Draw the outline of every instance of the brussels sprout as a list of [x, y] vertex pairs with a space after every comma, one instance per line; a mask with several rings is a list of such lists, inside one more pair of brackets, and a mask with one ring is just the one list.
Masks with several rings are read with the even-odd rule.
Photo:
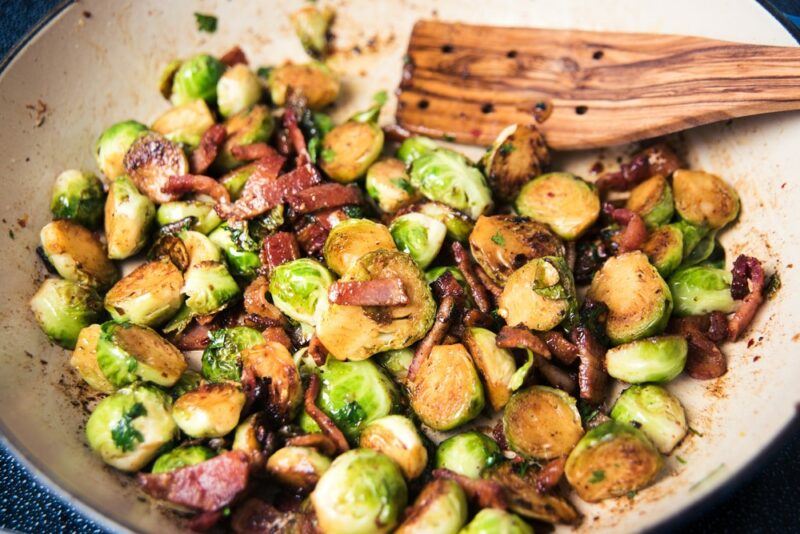
[[686, 339], [682, 336], [675, 335], [641, 339], [612, 348], [606, 354], [606, 367], [610, 376], [629, 383], [635, 384], [647, 382], [667, 382], [678, 376], [683, 370], [686, 362], [688, 348]]
[[210, 342], [204, 350], [202, 357], [202, 375], [211, 382], [237, 381], [241, 380], [242, 366], [242, 353], [245, 349], [264, 344], [265, 340], [261, 332], [252, 328], [241, 326], [215, 330], [209, 333]]
[[565, 240], [576, 240], [598, 220], [600, 209], [600, 198], [594, 186], [569, 173], [551, 173], [540, 176], [523, 186], [516, 200], [516, 209], [520, 214], [547, 225], [558, 235]]
[[163, 226], [183, 220], [189, 217], [196, 219], [196, 222], [192, 224], [192, 228], [204, 234], [208, 234], [218, 226], [222, 222], [214, 209], [214, 203], [193, 200], [191, 201], [174, 201], [161, 204], [158, 209], [156, 215], [156, 219], [159, 225]]
[[705, 262], [711, 255], [714, 251], [717, 245], [716, 237], [717, 233], [717, 230], [712, 230], [704, 236], [684, 259], [681, 265], [683, 267], [688, 267]]
[[665, 278], [674, 272], [680, 265], [683, 258], [683, 235], [681, 231], [673, 225], [667, 225], [658, 227], [651, 231], [647, 239], [641, 247], [642, 252], [647, 255], [648, 259], [653, 266], [655, 266], [661, 276]]
[[370, 122], [360, 122], [351, 120], [337, 126], [327, 133], [322, 139], [321, 168], [332, 180], [342, 183], [349, 183], [357, 180], [363, 176], [380, 155], [384, 141], [384, 135], [382, 130], [377, 124]]
[[707, 226], [713, 229], [718, 229], [723, 227], [734, 220], [739, 213], [740, 203], [738, 195], [732, 187], [716, 175], [700, 171], [678, 170], [673, 173], [673, 185], [676, 209], [681, 218], [692, 224], [699, 226]]
[[207, 315], [215, 313], [227, 306], [232, 300], [239, 296], [240, 290], [238, 285], [222, 263], [211, 261], [201, 261], [190, 266], [185, 273], [182, 293], [186, 295], [185, 304], [194, 315]]
[[76, 170], [68, 170], [61, 173], [56, 179], [53, 188], [50, 208], [54, 218], [71, 220], [88, 228], [94, 229], [99, 226], [103, 215], [104, 193], [101, 181], [93, 175]]
[[97, 362], [101, 371], [112, 384], [118, 387], [130, 384], [140, 379], [165, 387], [169, 387], [175, 384], [187, 367], [186, 360], [180, 351], [154, 331], [146, 327], [125, 323], [121, 324], [110, 321], [101, 325], [101, 332], [97, 345]]
[[464, 330], [463, 341], [471, 355], [475, 365], [482, 376], [486, 389], [486, 394], [493, 410], [500, 410], [507, 404], [512, 392], [510, 384], [517, 369], [515, 361], [511, 351], [496, 346], [496, 335], [488, 329], [476, 327], [469, 327]]
[[498, 313], [511, 326], [523, 325], [533, 330], [544, 331], [550, 330], [566, 320], [568, 324], [574, 321], [577, 310], [577, 303], [573, 277], [563, 257], [547, 256], [532, 260], [510, 275], [498, 300]]
[[341, 280], [346, 281], [364, 281], [382, 278], [399, 277], [409, 300], [407, 305], [384, 307], [366, 307], [331, 304], [324, 313], [317, 327], [317, 335], [330, 354], [339, 359], [362, 360], [380, 352], [405, 348], [422, 339], [434, 323], [435, 305], [430, 289], [416, 263], [407, 255], [397, 251], [378, 250], [361, 257]]
[[279, 342], [267, 340], [264, 344], [249, 348], [242, 351], [242, 365], [247, 375], [260, 379], [269, 380], [270, 388], [267, 408], [273, 420], [287, 422], [294, 419], [303, 401], [303, 390], [299, 370], [287, 348]]
[[322, 476], [332, 465], [330, 459], [319, 453], [316, 449], [309, 447], [288, 446], [279, 449], [270, 456], [266, 464], [267, 472], [278, 482], [294, 490], [311, 491], [315, 487]]
[[219, 226], [208, 235], [209, 239], [223, 251], [228, 266], [232, 275], [247, 278], [254, 278], [262, 264], [259, 257], [259, 245], [250, 238], [246, 227], [232, 226], [226, 222]]
[[583, 434], [581, 418], [575, 399], [563, 391], [544, 386], [534, 386], [515, 393], [506, 405], [503, 416], [503, 429], [509, 445], [512, 449], [527, 458], [542, 459], [551, 459], [566, 455], [578, 442]]
[[91, 448], [100, 455], [104, 462], [120, 470], [132, 472], [140, 470], [152, 460], [164, 447], [178, 437], [178, 430], [170, 414], [172, 403], [168, 395], [156, 387], [142, 384], [135, 384], [127, 388], [122, 389], [100, 401], [86, 423], [86, 437]]
[[543, 136], [534, 125], [513, 124], [504, 129], [481, 160], [481, 165], [492, 189], [501, 200], [509, 202], [514, 200], [524, 184], [541, 174], [544, 167], [549, 164], [550, 156]]
[[190, 263], [190, 259], [188, 251], [183, 241], [174, 235], [166, 233], [158, 236], [148, 252], [147, 256], [149, 260], [164, 260], [172, 262], [178, 269], [182, 271], [186, 269]]
[[473, 221], [465, 214], [441, 202], [425, 201], [414, 204], [408, 208], [412, 211], [418, 212], [438, 220], [444, 224], [447, 229], [447, 236], [454, 240], [463, 242], [467, 240], [474, 227]]
[[271, 136], [275, 125], [275, 121], [268, 108], [263, 105], [255, 105], [249, 110], [241, 112], [228, 118], [224, 124], [228, 135], [214, 163], [215, 168], [219, 170], [228, 171], [241, 165], [243, 162], [234, 157], [232, 153], [234, 147], [261, 142], [267, 142]]
[[636, 426], [654, 443], [661, 453], [667, 454], [672, 451], [687, 433], [688, 429], [684, 409], [679, 400], [663, 387], [653, 384], [646, 385], [635, 385], [624, 390], [616, 402], [611, 412], [611, 416], [614, 420]]
[[188, 258], [187, 266], [195, 265], [204, 262], [222, 262], [222, 253], [218, 246], [214, 243], [205, 235], [197, 231], [185, 230], [179, 234], [181, 242], [184, 244]]
[[40, 233], [40, 237], [43, 251], [48, 260], [64, 279], [84, 285], [101, 289], [111, 287], [119, 278], [119, 274], [113, 262], [108, 259], [104, 246], [91, 231], [76, 223], [66, 220], [56, 220], [44, 226]]
[[151, 133], [137, 139], [125, 155], [124, 161], [125, 169], [136, 187], [152, 201], [158, 203], [162, 203], [175, 200], [176, 195], [164, 192], [163, 189], [171, 176], [186, 175], [189, 171], [189, 164], [186, 156], [181, 146], [156, 133]]
[[393, 460], [400, 468], [407, 480], [411, 480], [420, 476], [426, 468], [428, 460], [427, 450], [418, 431], [411, 420], [401, 415], [390, 415], [372, 421], [363, 428], [359, 440], [360, 447], [375, 450], [384, 454]]
[[381, 453], [368, 449], [356, 449], [347, 452], [336, 458], [328, 470], [323, 474], [311, 496], [311, 502], [321, 530], [327, 534], [366, 534], [390, 532], [397, 524], [407, 503], [407, 489], [401, 471], [393, 461]]
[[663, 176], [657, 175], [642, 182], [632, 189], [629, 197], [626, 202], [626, 208], [640, 215], [650, 229], [669, 222], [674, 212], [674, 207], [672, 190], [669, 184]]
[[624, 343], [662, 332], [666, 326], [672, 309], [672, 297], [667, 285], [643, 253], [637, 251], [623, 254], [609, 259], [595, 275], [587, 294], [589, 298], [605, 303], [609, 310], [606, 326], [607, 335], [614, 344]]
[[171, 141], [183, 144], [193, 148], [198, 146], [204, 133], [215, 124], [214, 117], [204, 99], [197, 99], [172, 108], [161, 115], [153, 123], [151, 129]]
[[98, 167], [107, 180], [111, 181], [125, 172], [123, 161], [125, 155], [133, 143], [148, 132], [148, 127], [136, 121], [129, 120], [114, 124], [103, 132], [96, 141], [94, 148], [94, 154]]
[[156, 211], [154, 204], [147, 196], [141, 194], [129, 177], [124, 175], [116, 177], [110, 185], [105, 207], [105, 230], [109, 259], [125, 259], [139, 252], [147, 242], [149, 235], [149, 229], [155, 217]]
[[414, 352], [409, 349], [400, 349], [396, 350], [392, 350], [375, 355], [376, 360], [394, 379], [397, 383], [401, 384], [405, 383], [409, 368], [414, 356]]
[[512, 273], [533, 259], [549, 256], [564, 256], [565, 250], [561, 241], [544, 225], [523, 217], [509, 215], [479, 216], [469, 237], [470, 249], [475, 260], [493, 281], [502, 286]]
[[533, 534], [534, 530], [517, 515], [497, 508], [485, 508], [478, 512], [472, 520], [465, 528], [460, 531], [460, 534]]
[[335, 101], [340, 91], [340, 84], [337, 78], [326, 65], [316, 62], [305, 64], [296, 64], [288, 63], [270, 70], [268, 84], [272, 102], [278, 106], [284, 106], [290, 88], [301, 93], [306, 97], [308, 107], [313, 110], [322, 109]]
[[407, 510], [405, 519], [395, 532], [395, 534], [457, 534], [467, 520], [468, 514], [468, 508], [466, 496], [460, 485], [452, 480], [442, 479], [435, 479], [426, 485], [422, 490], [411, 508]]
[[568, 500], [554, 493], [539, 493], [537, 486], [538, 473], [536, 469], [526, 468], [533, 466], [520, 465], [509, 462], [503, 462], [498, 465], [485, 471], [484, 477], [501, 485], [508, 501], [510, 510], [524, 517], [551, 523], [561, 523], [574, 524], [581, 519], [577, 511]]
[[97, 324], [93, 324], [82, 329], [79, 334], [72, 356], [69, 363], [87, 383], [95, 390], [105, 393], [111, 393], [116, 389], [106, 377], [100, 368], [97, 361], [97, 345], [101, 332], [101, 327]]
[[323, 254], [327, 267], [340, 276], [345, 274], [361, 257], [370, 252], [377, 250], [396, 250], [392, 235], [386, 226], [367, 219], [347, 219], [335, 225], [328, 235], [323, 250]]
[[683, 257], [685, 258], [689, 256], [692, 252], [709, 232], [708, 227], [694, 225], [680, 218], [679, 220], [669, 226], [679, 229], [683, 236]]
[[[395, 385], [380, 369], [376, 364], [370, 361], [361, 361], [341, 362], [335, 359], [329, 358], [326, 364], [319, 368], [321, 381], [320, 393], [317, 400], [318, 406], [329, 416], [352, 443], [357, 443], [361, 432], [366, 425], [397, 410], [399, 399], [399, 393]], [[299, 422], [305, 432], [316, 432], [316, 425], [305, 413]]]
[[328, 48], [328, 36], [329, 27], [335, 14], [332, 8], [327, 7], [320, 9], [313, 5], [307, 5], [291, 14], [291, 21], [295, 31], [303, 47], [308, 54], [316, 58], [320, 58], [325, 56]]
[[669, 277], [669, 286], [674, 302], [674, 314], [680, 316], [702, 315], [715, 311], [730, 313], [735, 309], [736, 305], [730, 293], [731, 273], [722, 269], [705, 266], [695, 266], [681, 269]]
[[175, 75], [183, 62], [181, 59], [176, 59], [169, 62], [162, 71], [159, 77], [159, 91], [165, 99], [169, 100], [172, 92], [172, 87]]
[[254, 73], [244, 64], [238, 64], [229, 68], [218, 81], [216, 90], [218, 107], [221, 115], [226, 118], [246, 110], [258, 103], [262, 95], [262, 86], [258, 76]]
[[422, 195], [431, 200], [440, 202], [464, 213], [475, 219], [489, 209], [492, 203], [491, 192], [482, 173], [469, 162], [463, 155], [448, 149], [437, 149], [420, 156], [412, 162], [410, 174], [411, 183]]
[[264, 467], [266, 463], [265, 452], [265, 447], [259, 440], [259, 435], [263, 430], [264, 416], [264, 412], [257, 412], [252, 414], [241, 422], [236, 428], [233, 441], [230, 450], [246, 452], [250, 457], [251, 465], [260, 469]]
[[235, 428], [245, 403], [245, 397], [240, 385], [229, 382], [202, 385], [197, 389], [184, 394], [175, 401], [172, 412], [172, 416], [175, 422], [181, 430], [190, 437], [199, 438], [213, 438], [225, 436]]
[[565, 465], [565, 474], [569, 482], [584, 501], [595, 502], [611, 497], [621, 496], [646, 486], [656, 477], [663, 465], [662, 457], [643, 432], [628, 424], [610, 420], [587, 432], [570, 454]]
[[435, 141], [429, 138], [420, 136], [406, 138], [398, 148], [396, 156], [400, 160], [408, 167], [417, 159], [421, 156], [428, 154], [438, 149], [438, 146]]
[[231, 170], [219, 179], [220, 183], [224, 186], [230, 195], [233, 201], [237, 200], [240, 196], [243, 189], [247, 181], [257, 168], [257, 163], [251, 163]]
[[422, 269], [426, 268], [438, 255], [446, 236], [446, 228], [444, 224], [437, 220], [421, 213], [408, 213], [394, 219], [389, 229], [398, 249], [410, 255]]
[[199, 445], [178, 447], [158, 457], [152, 467], [151, 472], [155, 474], [168, 472], [185, 467], [192, 466], [213, 458], [216, 454], [213, 450], [207, 447]]
[[483, 387], [467, 350], [460, 344], [435, 346], [427, 357], [422, 360], [414, 376], [409, 378], [407, 383], [411, 407], [423, 423], [435, 430], [450, 430], [477, 417], [483, 409], [485, 401]]
[[309, 258], [301, 258], [283, 264], [275, 268], [271, 273], [269, 290], [274, 303], [284, 314], [308, 328], [317, 326], [328, 307], [328, 289], [334, 280], [332, 274], [320, 263]]
[[170, 390], [170, 394], [174, 400], [175, 399], [188, 392], [197, 389], [202, 384], [203, 378], [199, 373], [191, 369], [187, 369], [173, 386]]
[[495, 441], [481, 432], [475, 431], [470, 431], [455, 435], [441, 442], [436, 452], [435, 462], [436, 468], [443, 468], [474, 479], [479, 479], [484, 469], [492, 466], [503, 460], [501, 450]]
[[44, 281], [30, 301], [30, 307], [41, 329], [52, 341], [65, 348], [70, 349], [75, 348], [79, 335], [82, 330], [100, 319], [102, 312], [102, 302], [94, 290], [67, 280], [50, 278]]
[[182, 303], [181, 288], [184, 282], [182, 272], [170, 261], [163, 259], [142, 264], [112, 287], [105, 296], [104, 304], [114, 320], [121, 322], [128, 321], [136, 324], [154, 327], [163, 324], [179, 310]]
[[206, 54], [200, 54], [183, 62], [174, 74], [170, 99], [173, 105], [177, 106], [198, 99], [202, 99], [208, 102], [213, 102], [217, 95], [217, 83], [225, 71], [225, 65], [217, 59]]
[[419, 196], [411, 184], [402, 161], [392, 158], [378, 161], [371, 165], [367, 171], [365, 183], [366, 192], [376, 203], [381, 210], [386, 213], [394, 213], [402, 207], [416, 200]]

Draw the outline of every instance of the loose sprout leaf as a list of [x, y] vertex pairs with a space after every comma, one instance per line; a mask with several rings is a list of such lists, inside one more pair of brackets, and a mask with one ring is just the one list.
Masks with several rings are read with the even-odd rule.
[[323, 161], [326, 162], [330, 162], [334, 160], [335, 156], [335, 151], [331, 149], [322, 149], [321, 156]]
[[215, 16], [196, 12], [194, 14], [196, 21], [198, 31], [209, 33], [213, 33], [216, 31], [218, 19]]
[[309, 154], [310, 159], [313, 164], [317, 164], [317, 156], [320, 140], [318, 137], [314, 137], [309, 140], [307, 147]]
[[768, 278], [766, 286], [765, 293], [766, 297], [770, 300], [776, 298], [778, 292], [782, 286], [782, 282], [779, 273], [776, 272]]
[[382, 90], [378, 92], [373, 96], [373, 101], [377, 104], [381, 106], [383, 106], [388, 100], [388, 95], [386, 91], [387, 90]]
[[520, 367], [517, 370], [512, 376], [509, 382], [509, 388], [514, 392], [522, 386], [534, 362], [534, 355], [530, 350], [526, 350], [527, 356], [526, 362]]
[[136, 402], [120, 419], [111, 431], [112, 437], [115, 443], [121, 450], [126, 452], [134, 450], [137, 444], [144, 442], [144, 437], [132, 424], [134, 419], [140, 416], [147, 415], [147, 411], [142, 403]]

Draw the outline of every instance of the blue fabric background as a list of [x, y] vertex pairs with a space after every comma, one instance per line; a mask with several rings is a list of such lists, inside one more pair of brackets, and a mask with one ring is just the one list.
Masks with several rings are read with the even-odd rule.
[[[681, 526], [680, 531], [697, 532], [800, 532], [800, 433], [794, 431], [779, 447], [776, 453], [756, 467], [757, 474], [737, 487], [727, 499], [716, 505], [710, 504], [695, 518], [686, 518], [689, 522]], [[25, 533], [58, 532], [100, 533], [104, 531], [67, 504], [62, 502], [40, 483], [7, 451], [0, 446], [0, 528]], [[31, 27], [60, 2], [56, 0], [0, 0], [0, 57], [4, 57], [15, 43], [21, 39]], [[772, 0], [771, 5], [796, 24], [800, 24], [800, 2], [793, 0]]]

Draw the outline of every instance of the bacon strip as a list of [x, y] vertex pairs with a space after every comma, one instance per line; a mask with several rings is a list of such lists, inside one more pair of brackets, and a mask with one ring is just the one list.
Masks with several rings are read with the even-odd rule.
[[347, 186], [336, 183], [326, 183], [300, 191], [300, 192], [287, 198], [289, 205], [298, 213], [302, 214], [315, 212], [327, 208], [336, 208], [348, 205], [353, 205], [362, 203], [363, 199], [358, 186]]
[[610, 203], [604, 204], [604, 211], [611, 216], [614, 221], [625, 226], [624, 230], [618, 236], [619, 254], [641, 249], [648, 236], [646, 225], [640, 215], [632, 211], [625, 208], [616, 208]]
[[744, 332], [752, 321], [757, 311], [763, 302], [763, 292], [766, 282], [764, 270], [759, 260], [749, 256], [741, 255], [735, 261], [732, 270], [733, 278], [731, 286], [731, 293], [734, 299], [742, 299], [742, 303], [738, 310], [730, 317], [728, 324], [728, 339], [735, 342]]
[[429, 356], [433, 347], [440, 344], [445, 337], [450, 327], [453, 316], [456, 309], [456, 298], [449, 295], [443, 297], [440, 302], [435, 318], [434, 324], [423, 339], [418, 345], [407, 373], [407, 381], [412, 382], [423, 360]]
[[502, 293], [503, 288], [494, 282], [488, 275], [480, 266], [476, 265], [475, 268], [475, 272], [477, 276], [482, 284], [495, 298], [499, 298]]
[[571, 394], [577, 389], [574, 379], [566, 371], [546, 360], [542, 358], [534, 358], [534, 364], [548, 383], [557, 388]]
[[268, 301], [266, 295], [269, 288], [269, 282], [267, 278], [263, 276], [258, 276], [245, 288], [243, 299], [245, 312], [250, 315], [256, 315], [264, 326], [283, 326], [286, 322], [285, 318], [281, 311], [274, 305]]
[[278, 158], [283, 159], [275, 149], [263, 142], [244, 145], [236, 145], [231, 148], [231, 153], [234, 158], [241, 161], [254, 161], [258, 160], [273, 161], [277, 161]]
[[292, 351], [292, 343], [285, 331], [282, 327], [273, 326], [265, 328], [262, 332], [263, 337], [267, 341], [273, 341], [281, 344], [285, 346], [288, 350]]
[[409, 300], [404, 288], [402, 280], [396, 276], [392, 278], [377, 279], [365, 281], [336, 281], [330, 286], [328, 294], [329, 301], [334, 304], [358, 306], [399, 306], [408, 304]]
[[639, 154], [647, 158], [649, 166], [650, 176], [661, 175], [667, 177], [682, 166], [681, 160], [677, 155], [670, 147], [663, 143], [658, 143], [641, 151]]
[[540, 471], [535, 474], [535, 484], [536, 490], [540, 493], [546, 493], [557, 486], [563, 475], [566, 462], [566, 457], [561, 457], [552, 460], [545, 464]]
[[264, 240], [260, 257], [262, 264], [268, 273], [283, 264], [301, 257], [298, 243], [293, 233], [287, 232], [277, 232], [268, 236]]
[[594, 405], [602, 403], [604, 399], [608, 376], [604, 366], [605, 350], [597, 341], [591, 331], [586, 326], [578, 326], [572, 331], [571, 336], [573, 342], [578, 348], [580, 361], [578, 375], [578, 384], [581, 398]]
[[208, 334], [214, 329], [209, 325], [202, 325], [194, 321], [175, 339], [175, 345], [178, 349], [187, 351], [192, 350], [202, 350], [209, 344], [210, 340]]
[[243, 64], [247, 65], [248, 63], [247, 57], [240, 47], [237, 45], [232, 48], [220, 57], [220, 61], [227, 66], [231, 67], [237, 64]]
[[452, 245], [453, 255], [459, 269], [467, 282], [471, 294], [479, 310], [485, 313], [489, 313], [491, 309], [491, 305], [486, 289], [476, 275], [470, 258], [466, 250], [461, 243], [455, 241]]
[[692, 316], [673, 319], [670, 324], [670, 331], [685, 336], [688, 342], [689, 348], [685, 370], [693, 378], [700, 380], [706, 380], [720, 377], [727, 372], [727, 360], [715, 342], [708, 337], [708, 331], [710, 327], [710, 321], [708, 316]]
[[493, 321], [489, 315], [483, 313], [476, 309], [471, 309], [464, 312], [462, 323], [467, 327], [482, 327], [487, 328], [493, 326]]
[[306, 254], [312, 256], [322, 251], [323, 248], [329, 234], [330, 229], [325, 226], [318, 218], [314, 217], [314, 219], [296, 232], [298, 242], [300, 246]]
[[440, 468], [433, 470], [432, 474], [435, 478], [452, 480], [458, 483], [462, 488], [470, 500], [476, 504], [478, 508], [496, 508], [504, 510], [508, 508], [508, 504], [503, 487], [500, 483], [491, 480], [483, 479], [475, 479], [462, 475], [456, 473], [448, 469]]
[[137, 481], [144, 491], [154, 498], [164, 500], [196, 510], [208, 512], [219, 510], [228, 505], [246, 488], [249, 478], [249, 457], [244, 451], [229, 451], [195, 465], [160, 474], [141, 473], [137, 474]]
[[430, 284], [437, 299], [441, 299], [447, 296], [450, 296], [455, 298], [457, 302], [463, 302], [465, 295], [463, 288], [453, 275], [452, 273], [446, 271]]
[[541, 334], [542, 338], [547, 345], [553, 355], [562, 362], [568, 365], [572, 364], [578, 356], [578, 348], [568, 340], [559, 331], [551, 330]]
[[304, 435], [291, 437], [286, 440], [286, 446], [294, 446], [311, 447], [315, 448], [324, 455], [329, 456], [334, 456], [337, 452], [337, 444], [329, 437], [322, 433], [314, 433]]
[[619, 171], [602, 175], [595, 183], [598, 188], [602, 191], [612, 190], [621, 191], [629, 190], [634, 186], [652, 175], [650, 168], [649, 159], [647, 154], [640, 154], [633, 157], [630, 162], [622, 164]]
[[181, 195], [188, 193], [196, 193], [209, 195], [217, 201], [217, 206], [222, 205], [226, 206], [230, 204], [230, 197], [229, 193], [225, 187], [214, 179], [205, 175], [187, 174], [188, 175], [171, 176], [162, 189], [162, 193]]
[[317, 531], [311, 518], [311, 514], [292, 509], [281, 509], [257, 498], [250, 498], [236, 509], [231, 518], [230, 527], [235, 534], [305, 533], [309, 534]]
[[308, 353], [313, 359], [317, 366], [325, 365], [329, 352], [318, 337], [315, 334], [311, 339], [308, 346]]
[[283, 119], [283, 124], [287, 131], [293, 147], [297, 155], [296, 160], [296, 166], [301, 166], [310, 164], [311, 159], [309, 154], [304, 136], [298, 125], [298, 119], [296, 110], [291, 106], [287, 106], [284, 112]]
[[715, 311], [709, 314], [709, 325], [707, 335], [708, 338], [716, 343], [719, 343], [726, 340], [728, 336], [728, 319], [725, 313], [719, 311]]
[[209, 168], [216, 158], [220, 148], [226, 140], [227, 134], [225, 126], [221, 124], [215, 124], [205, 131], [201, 138], [199, 145], [190, 153], [190, 169], [193, 174], [203, 174]]
[[349, 445], [344, 435], [330, 418], [315, 404], [320, 388], [320, 380], [318, 374], [312, 373], [309, 379], [308, 387], [305, 393], [304, 405], [307, 413], [319, 426], [323, 433], [327, 436], [334, 442], [339, 453], [345, 452], [349, 450]]
[[547, 345], [538, 337], [526, 328], [518, 327], [503, 326], [498, 334], [496, 338], [496, 345], [501, 348], [517, 348], [530, 350], [536, 354], [551, 359], [551, 353]]

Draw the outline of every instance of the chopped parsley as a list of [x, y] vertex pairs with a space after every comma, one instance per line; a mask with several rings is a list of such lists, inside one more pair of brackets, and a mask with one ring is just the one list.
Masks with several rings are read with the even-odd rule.
[[778, 292], [782, 286], [782, 282], [780, 277], [777, 272], [768, 278], [766, 286], [765, 293], [767, 299], [771, 300], [776, 297]]
[[633, 490], [626, 492], [626, 496], [630, 499], [632, 499], [636, 496], [637, 492], [638, 491]]
[[492, 236], [491, 241], [500, 246], [505, 246], [505, 240], [501, 233], [497, 232]]
[[336, 419], [352, 427], [356, 427], [367, 418], [367, 414], [363, 408], [355, 401], [350, 401], [340, 410], [336, 414]]
[[516, 150], [516, 148], [513, 144], [508, 142], [504, 142], [499, 148], [498, 150], [500, 154], [504, 156], [509, 154], [515, 150]]
[[216, 31], [218, 19], [215, 16], [196, 12], [194, 14], [196, 21], [198, 31], [209, 33], [213, 33]]
[[318, 137], [314, 137], [309, 140], [307, 147], [311, 161], [312, 163], [316, 164], [317, 160], [317, 155], [320, 141]]
[[386, 91], [382, 90], [378, 92], [373, 96], [373, 101], [377, 104], [381, 106], [385, 104], [386, 103], [388, 99], [388, 95]]
[[676, 455], [676, 459], [679, 463], [684, 464], [688, 463], [687, 462], [685, 459], [680, 456]]
[[274, 67], [268, 66], [262, 66], [258, 68], [256, 72], [258, 76], [265, 79], [269, 77], [270, 74]]
[[703, 437], [703, 434], [698, 431], [692, 427], [688, 427], [689, 432], [700, 437]]
[[602, 470], [597, 470], [592, 473], [592, 474], [588, 481], [590, 483], [598, 483], [604, 480], [605, 478], [605, 472]]
[[132, 424], [134, 419], [140, 416], [146, 415], [147, 411], [142, 403], [136, 402], [120, 419], [117, 423], [111, 430], [111, 435], [114, 442], [118, 448], [125, 452], [134, 450], [137, 444], [145, 441], [143, 436]]
[[450, 134], [445, 134], [442, 136], [442, 140], [449, 142], [453, 142], [456, 140], [455, 136], [454, 136]]

